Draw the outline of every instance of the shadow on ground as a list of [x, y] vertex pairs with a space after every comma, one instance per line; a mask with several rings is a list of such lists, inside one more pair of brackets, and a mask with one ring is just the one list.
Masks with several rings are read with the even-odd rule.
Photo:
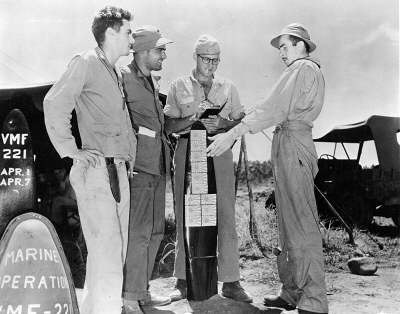
[[181, 314], [190, 313], [201, 314], [205, 313], [210, 314], [215, 313], [222, 314], [263, 314], [261, 313], [270, 314], [278, 314], [282, 313], [282, 309], [277, 309], [267, 308], [260, 304], [250, 304], [241, 302], [237, 302], [223, 297], [219, 295], [215, 295], [209, 299], [202, 301], [192, 301], [182, 300], [171, 304], [167, 306], [152, 308], [144, 308], [145, 314]]

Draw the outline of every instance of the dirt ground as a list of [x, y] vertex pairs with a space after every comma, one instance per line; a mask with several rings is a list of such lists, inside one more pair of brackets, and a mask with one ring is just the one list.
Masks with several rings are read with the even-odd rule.
[[[349, 313], [370, 314], [393, 314], [400, 313], [400, 263], [391, 262], [386, 265], [380, 265], [377, 273], [373, 276], [362, 276], [354, 275], [348, 272], [338, 273], [327, 273], [326, 277], [330, 314], [345, 314]], [[262, 276], [271, 262], [265, 258], [246, 262], [241, 270], [242, 278], [242, 284], [254, 299], [254, 303], [249, 305], [227, 299], [219, 295], [214, 296], [208, 300], [201, 302], [194, 302], [180, 301], [167, 306], [150, 309], [144, 309], [146, 314], [154, 313], [165, 314], [174, 313], [179, 314], [188, 313], [230, 313], [235, 314], [244, 313], [279, 313], [294, 314], [298, 311], [284, 311], [277, 309], [266, 308], [261, 304], [265, 294], [274, 294], [279, 286], [276, 276], [270, 278]], [[164, 294], [172, 291], [173, 283], [172, 278], [160, 278], [152, 281], [151, 288], [153, 292]]]
[[[400, 262], [392, 262], [385, 265], [380, 265], [377, 273], [373, 276], [362, 276], [354, 275], [348, 272], [338, 273], [327, 273], [326, 277], [330, 314], [345, 314], [349, 313], [366, 314], [395, 314], [400, 313]], [[272, 314], [296, 314], [298, 310], [290, 311], [284, 311], [279, 309], [267, 308], [262, 305], [263, 295], [276, 293], [279, 285], [276, 277], [264, 277], [265, 272], [269, 269], [271, 262], [265, 258], [246, 262], [241, 270], [242, 278], [242, 284], [245, 288], [254, 298], [254, 303], [246, 304], [238, 302], [216, 295], [205, 301], [198, 302], [182, 300], [166, 306], [151, 308], [144, 308], [145, 314], [174, 314], [195, 313], [220, 314], [224, 313], [239, 314], [267, 313]], [[165, 295], [172, 291], [174, 282], [173, 277], [159, 278], [151, 281], [151, 292]], [[78, 299], [81, 299], [81, 291], [78, 289]]]
[[[372, 276], [362, 276], [351, 274], [346, 263], [355, 251], [355, 247], [346, 243], [347, 235], [343, 230], [326, 229], [323, 233], [326, 242], [324, 248], [326, 272], [326, 280], [330, 314], [400, 314], [400, 230], [394, 226], [391, 219], [382, 218], [375, 218], [376, 221], [367, 232], [355, 231], [355, 238], [359, 249], [368, 256], [373, 257], [378, 266], [378, 271]], [[239, 240], [241, 284], [253, 297], [255, 303], [247, 304], [238, 302], [216, 295], [205, 301], [198, 302], [183, 300], [171, 304], [167, 306], [143, 309], [146, 314], [175, 314], [194, 313], [221, 314], [225, 313], [240, 314], [264, 313], [273, 314], [297, 314], [297, 310], [291, 311], [285, 311], [278, 309], [267, 308], [263, 306], [263, 297], [268, 294], [276, 294], [279, 289], [279, 280], [276, 267], [276, 258], [271, 254], [264, 257], [254, 245], [248, 233], [248, 201], [243, 194], [237, 197], [237, 212], [236, 217]], [[155, 293], [167, 296], [173, 289], [175, 280], [172, 276], [173, 254], [167, 254], [163, 251], [164, 263], [159, 263], [153, 275], [155, 279], [151, 281], [150, 290]], [[264, 243], [272, 243], [274, 236], [273, 217], [264, 209], [264, 199], [256, 196], [255, 208], [259, 231], [259, 235]], [[173, 244], [173, 236], [165, 237], [164, 247], [168, 244]], [[167, 208], [172, 208], [172, 201], [167, 198]], [[79, 300], [83, 292], [77, 290]], [[378, 247], [377, 243], [383, 244], [383, 250]], [[173, 234], [167, 227], [166, 234]]]
[[[361, 276], [352, 274], [348, 271], [330, 273], [326, 273], [326, 280], [329, 304], [330, 314], [396, 314], [400, 313], [400, 261], [394, 258], [384, 263], [379, 263], [377, 273], [372, 276]], [[216, 295], [205, 301], [198, 302], [182, 300], [163, 307], [144, 308], [145, 314], [174, 314], [195, 313], [220, 314], [224, 313], [239, 314], [267, 313], [272, 314], [297, 314], [297, 310], [291, 311], [284, 311], [279, 309], [267, 308], [262, 305], [263, 297], [267, 294], [274, 294], [279, 289], [279, 285], [274, 258], [266, 258], [241, 260], [241, 282], [243, 286], [254, 298], [254, 303], [248, 304], [238, 302]], [[151, 291], [158, 294], [167, 295], [173, 290], [174, 282], [173, 276], [165, 278], [158, 278], [151, 281]], [[77, 290], [78, 302], [82, 295], [82, 290]]]

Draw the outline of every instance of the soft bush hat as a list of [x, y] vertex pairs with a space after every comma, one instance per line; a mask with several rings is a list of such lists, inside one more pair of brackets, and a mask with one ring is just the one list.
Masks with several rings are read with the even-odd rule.
[[134, 41], [132, 45], [132, 49], [136, 52], [148, 50], [162, 46], [174, 42], [164, 37], [163, 38], [160, 32], [156, 27], [150, 25], [146, 25], [135, 29], [132, 34]]
[[205, 54], [219, 54], [220, 52], [220, 47], [218, 41], [213, 37], [209, 35], [205, 34], [199, 37], [194, 46], [194, 49], [195, 53], [200, 55]]
[[273, 38], [270, 43], [274, 47], [278, 49], [279, 49], [279, 40], [282, 35], [291, 35], [299, 38], [303, 40], [308, 44], [310, 53], [316, 49], [316, 45], [315, 43], [311, 41], [308, 31], [306, 30], [304, 26], [298, 23], [292, 23], [283, 28], [280, 34]]

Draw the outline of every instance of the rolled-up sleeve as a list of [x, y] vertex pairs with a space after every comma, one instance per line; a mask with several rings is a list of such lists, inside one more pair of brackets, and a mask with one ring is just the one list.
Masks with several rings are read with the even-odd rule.
[[78, 149], [74, 138], [71, 131], [71, 122], [72, 112], [76, 105], [85, 83], [88, 70], [88, 66], [87, 61], [80, 56], [76, 56], [71, 61], [66, 71], [62, 76], [59, 81], [55, 83], [46, 96], [43, 103], [46, 128], [50, 139], [55, 148], [61, 157], [73, 155]]
[[181, 118], [182, 114], [177, 102], [176, 93], [177, 87], [175, 82], [172, 82], [167, 97], [166, 104], [164, 108], [164, 114], [169, 117], [174, 118]]

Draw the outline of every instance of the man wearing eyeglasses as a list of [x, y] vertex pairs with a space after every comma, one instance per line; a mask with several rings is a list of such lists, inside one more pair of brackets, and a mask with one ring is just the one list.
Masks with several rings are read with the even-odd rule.
[[[185, 166], [187, 146], [187, 136], [193, 123], [199, 120], [203, 123], [209, 134], [214, 134], [226, 132], [240, 122], [244, 115], [237, 88], [228, 80], [214, 76], [220, 61], [220, 46], [216, 39], [209, 35], [202, 35], [195, 44], [193, 56], [196, 66], [189, 76], [185, 76], [177, 79], [171, 84], [164, 112], [167, 117], [166, 122], [166, 130], [170, 133], [177, 133], [179, 138], [174, 157], [175, 172], [174, 176], [175, 210], [177, 237], [175, 256], [174, 275], [177, 279], [176, 288], [170, 296], [173, 302], [186, 297], [186, 279], [183, 228], [183, 205]], [[251, 298], [240, 285], [238, 242], [235, 223], [234, 173], [233, 166], [232, 151], [229, 150], [220, 156], [214, 158], [214, 164], [217, 190], [218, 224], [218, 279], [223, 282], [222, 295], [226, 297], [245, 302], [253, 302]], [[215, 109], [220, 114], [204, 118], [200, 118], [206, 109]]]

